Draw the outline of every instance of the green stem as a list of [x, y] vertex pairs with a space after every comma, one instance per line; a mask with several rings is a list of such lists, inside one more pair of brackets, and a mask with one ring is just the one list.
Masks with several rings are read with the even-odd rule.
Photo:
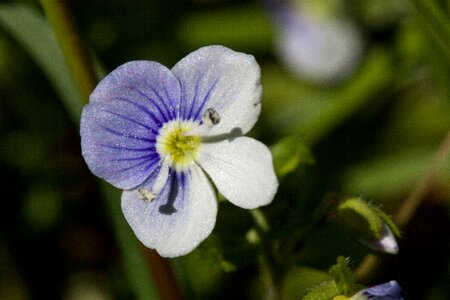
[[450, 60], [450, 24], [449, 17], [445, 15], [443, 11], [439, 7], [436, 3], [436, 1], [424, 0], [409, 0], [415, 9], [417, 14], [420, 19], [423, 26], [428, 31], [438, 47], [440, 48], [443, 54], [447, 56], [447, 60]]
[[268, 232], [270, 228], [266, 218], [262, 211], [258, 208], [250, 210], [250, 213], [255, 222], [255, 223], [258, 227], [263, 233]]
[[112, 221], [112, 226], [118, 242], [118, 246], [123, 256], [123, 261], [127, 277], [137, 299], [158, 299], [158, 297], [149, 273], [147, 267], [146, 260], [138, 244], [139, 243], [130, 231], [129, 227], [122, 215], [119, 201], [120, 195], [120, 190], [114, 189], [105, 182], [101, 181], [100, 186], [105, 202], [106, 209], [107, 209]]
[[83, 46], [79, 35], [73, 22], [70, 14], [64, 2], [60, 0], [40, 0], [41, 4], [48, 19], [59, 42], [59, 44], [68, 64], [75, 82], [81, 94], [83, 103], [87, 103], [91, 92], [92, 92], [96, 85], [96, 77], [93, 69], [91, 66], [91, 61], [87, 52]]
[[279, 299], [278, 291], [276, 287], [276, 283], [274, 279], [273, 272], [271, 265], [268, 259], [268, 255], [264, 253], [261, 253], [258, 260], [260, 274], [263, 288], [262, 287], [262, 292], [261, 299], [268, 300], [275, 300]]
[[[181, 293], [174, 275], [171, 270], [169, 261], [161, 257], [152, 250], [142, 249], [122, 215], [119, 200], [120, 196], [118, 192], [105, 183], [101, 181], [101, 190], [105, 200], [106, 206], [109, 211], [118, 243], [122, 253], [129, 281], [138, 299], [182, 299]], [[87, 103], [90, 95], [97, 83], [95, 73], [86, 50], [83, 46], [72, 20], [70, 13], [62, 0], [41, 0], [41, 4], [52, 27], [81, 96], [81, 104]], [[154, 280], [152, 281], [147, 267], [149, 264]], [[143, 255], [146, 250], [147, 258]], [[157, 288], [157, 293], [154, 288], [155, 284]]]
[[255, 223], [257, 232], [260, 240], [259, 247], [259, 254], [258, 261], [259, 273], [262, 286], [262, 292], [259, 298], [266, 300], [276, 300], [279, 298], [277, 286], [277, 283], [274, 276], [273, 264], [271, 260], [270, 250], [270, 245], [267, 239], [267, 234], [270, 229], [269, 224], [263, 212], [258, 208], [249, 211]]

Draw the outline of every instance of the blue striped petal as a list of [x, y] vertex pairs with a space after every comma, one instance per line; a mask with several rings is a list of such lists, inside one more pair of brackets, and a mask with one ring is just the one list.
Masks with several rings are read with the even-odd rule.
[[207, 109], [212, 109], [220, 115], [220, 121], [217, 125], [213, 126], [207, 135], [225, 134], [237, 130], [243, 134], [249, 131], [255, 123], [260, 113], [261, 90], [260, 79], [260, 69], [253, 56], [233, 51], [221, 46], [208, 46], [193, 52], [184, 58], [173, 67], [172, 71], [181, 83], [181, 109], [180, 114], [183, 120], [201, 121]]
[[160, 160], [155, 148], [157, 134], [160, 127], [169, 120], [176, 119], [178, 115], [180, 92], [179, 82], [169, 69], [155, 62], [137, 61], [124, 64], [112, 72], [100, 82], [90, 97], [90, 103], [83, 109], [80, 128], [82, 153], [91, 171], [95, 174], [119, 188], [128, 189], [133, 188], [142, 183], [156, 168]]
[[403, 300], [401, 287], [399, 285], [396, 281], [391, 281], [386, 283], [381, 284], [365, 289], [359, 292], [350, 299], [357, 300], [364, 300], [368, 299], [375, 300]]

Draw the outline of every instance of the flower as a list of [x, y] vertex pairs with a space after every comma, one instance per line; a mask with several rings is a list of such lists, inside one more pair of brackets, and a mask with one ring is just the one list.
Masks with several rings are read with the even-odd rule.
[[219, 191], [231, 202], [240, 207], [250, 209], [271, 203], [278, 186], [270, 152], [266, 146], [254, 139], [242, 136], [252, 128], [260, 114], [261, 102], [260, 69], [253, 56], [236, 52], [221, 46], [208, 46], [193, 52], [179, 62], [170, 70], [157, 62], [147, 61], [133, 61], [121, 65], [102, 80], [90, 96], [90, 103], [83, 108], [80, 127], [82, 153], [91, 171], [113, 185], [124, 190], [121, 197], [121, 204], [124, 215], [139, 240], [148, 247], [156, 249], [161, 256], [172, 257], [186, 254], [191, 251], [211, 233], [215, 223], [217, 211], [216, 193], [210, 182], [210, 177]]
[[360, 60], [362, 52], [362, 40], [360, 32], [354, 24], [347, 20], [333, 16], [320, 17], [317, 12], [317, 8], [310, 7], [324, 5], [323, 1], [300, 1], [298, 10], [282, 0], [266, 0], [276, 26], [276, 51], [281, 61], [288, 70], [299, 78], [322, 84], [343, 80], [355, 70]]
[[351, 298], [353, 300], [363, 300], [367, 299], [376, 300], [403, 300], [401, 287], [399, 286], [397, 282], [393, 280], [386, 283], [380, 284], [360, 291]]

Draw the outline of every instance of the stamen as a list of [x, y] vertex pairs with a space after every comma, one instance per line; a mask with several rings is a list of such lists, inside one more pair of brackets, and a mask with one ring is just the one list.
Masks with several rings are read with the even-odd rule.
[[139, 190], [138, 188], [139, 195], [141, 199], [147, 201], [151, 202], [156, 198], [156, 194], [152, 192], [145, 188], [140, 188]]
[[205, 110], [205, 112], [202, 117], [202, 121], [209, 127], [211, 127], [219, 123], [220, 121], [220, 116], [218, 112], [214, 109], [213, 108], [209, 108]]
[[169, 166], [173, 167], [177, 170], [181, 170], [184, 169], [194, 162], [194, 158], [200, 145], [200, 137], [190, 132], [192, 128], [198, 127], [198, 123], [196, 122], [176, 120], [172, 123], [168, 123], [160, 130], [156, 145], [157, 150], [160, 156], [165, 158]]

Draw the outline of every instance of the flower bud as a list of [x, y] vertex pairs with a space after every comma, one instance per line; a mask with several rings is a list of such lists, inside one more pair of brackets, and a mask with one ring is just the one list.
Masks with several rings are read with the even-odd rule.
[[398, 246], [395, 236], [399, 236], [399, 231], [389, 217], [379, 209], [371, 205], [360, 198], [357, 197], [344, 200], [337, 208], [337, 214], [339, 222], [342, 224], [346, 231], [350, 232], [357, 240], [370, 249], [380, 252], [390, 254], [398, 254]]

